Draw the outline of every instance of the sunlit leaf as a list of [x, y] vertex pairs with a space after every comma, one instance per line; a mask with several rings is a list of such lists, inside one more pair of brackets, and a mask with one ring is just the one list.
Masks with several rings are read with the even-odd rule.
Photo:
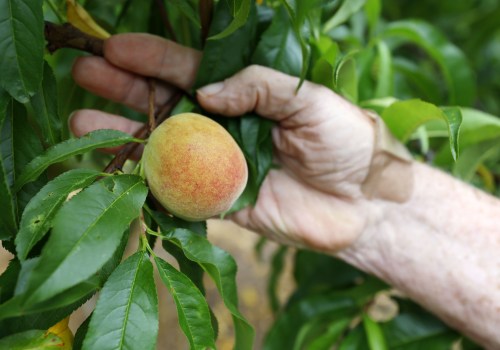
[[454, 159], [458, 158], [458, 139], [459, 131], [462, 121], [462, 116], [459, 109], [454, 107], [440, 108], [432, 104], [415, 99], [411, 100], [396, 102], [382, 112], [382, 118], [394, 135], [402, 142], [406, 142], [415, 130], [421, 125], [431, 120], [437, 119], [445, 121], [448, 126], [450, 146]]
[[82, 348], [90, 350], [97, 349], [103, 350], [110, 349], [139, 349], [150, 350], [155, 349], [158, 332], [158, 303], [153, 274], [153, 268], [148, 255], [143, 252], [137, 252], [119, 265], [109, 278], [101, 292], [95, 309], [92, 316]]
[[373, 34], [378, 23], [379, 22], [382, 8], [381, 0], [367, 0], [365, 5], [364, 8], [365, 12], [368, 22], [370, 28], [370, 32]]
[[100, 172], [88, 169], [74, 169], [63, 174], [54, 179], [42, 188], [28, 204], [21, 218], [20, 228], [15, 240], [17, 253], [19, 259], [24, 260], [32, 247], [42, 238], [48, 230], [57, 211], [72, 191], [86, 187], [98, 177]]
[[82, 154], [95, 149], [106, 147], [112, 147], [121, 145], [129, 142], [138, 141], [130, 135], [117, 130], [110, 130], [102, 129], [93, 131], [81, 137], [64, 141], [48, 149], [42, 154], [31, 161], [23, 170], [20, 176], [16, 181], [14, 188], [16, 191], [23, 187], [26, 183], [33, 181], [50, 165], [63, 161], [75, 155]]
[[0, 85], [6, 90], [17, 100], [22, 103], [26, 103], [29, 99], [38, 89], [42, 79], [43, 69], [43, 60], [44, 48], [42, 0], [32, 0], [28, 1], [20, 0], [1, 0], [0, 6]]
[[368, 314], [364, 314], [362, 320], [363, 318], [363, 324], [365, 331], [370, 350], [388, 350], [388, 346], [387, 346], [385, 338], [381, 328], [379, 324], [372, 319]]
[[38, 303], [51, 297], [85, 280], [101, 268], [111, 257], [120, 243], [124, 231], [133, 219], [137, 217], [147, 195], [147, 189], [140, 177], [129, 175], [120, 175], [106, 178], [95, 183], [79, 193], [61, 208], [54, 219], [52, 233], [42, 252], [39, 263], [35, 267], [30, 279], [25, 304], [30, 305]]
[[96, 23], [89, 13], [79, 4], [74, 0], [66, 0], [67, 12], [67, 16], [68, 22], [83, 32], [89, 35], [102, 39], [106, 39], [110, 37], [109, 33]]
[[377, 83], [374, 98], [380, 98], [394, 95], [393, 94], [394, 84], [392, 56], [389, 47], [382, 41], [377, 42], [378, 62]]
[[327, 33], [334, 28], [348, 20], [355, 12], [359, 11], [364, 4], [365, 4], [366, 0], [343, 0], [342, 4], [332, 17], [323, 25], [323, 32]]
[[472, 145], [461, 152], [460, 156], [455, 163], [452, 171], [453, 175], [465, 181], [470, 182], [479, 166], [486, 160], [500, 155], [500, 139], [492, 139], [494, 140], [489, 140], [473, 145]]
[[358, 98], [358, 78], [355, 59], [354, 58], [355, 53], [352, 53], [345, 56], [340, 59], [337, 64], [334, 75], [335, 89], [339, 93], [344, 97], [348, 99], [353, 102], [357, 102]]
[[51, 327], [47, 330], [47, 333], [55, 335], [59, 337], [63, 343], [61, 350], [72, 350], [73, 340], [73, 334], [69, 327], [69, 316], [68, 316]]

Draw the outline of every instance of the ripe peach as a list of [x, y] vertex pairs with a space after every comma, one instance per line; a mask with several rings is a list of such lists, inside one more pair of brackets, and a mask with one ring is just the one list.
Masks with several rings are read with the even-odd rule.
[[189, 221], [200, 221], [225, 212], [233, 205], [244, 189], [247, 181], [248, 171], [244, 156], [238, 145], [231, 136], [221, 125], [209, 118], [195, 113], [183, 113], [171, 117], [156, 128], [151, 134], [143, 154], [143, 168], [151, 191], [157, 200], [172, 214]]

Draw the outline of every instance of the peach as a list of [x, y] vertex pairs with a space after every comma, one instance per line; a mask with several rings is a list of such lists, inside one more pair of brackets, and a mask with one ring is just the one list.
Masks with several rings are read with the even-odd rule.
[[194, 113], [183, 113], [171, 117], [158, 126], [151, 134], [143, 154], [143, 167], [150, 190], [157, 200], [172, 214], [188, 221], [200, 221], [218, 215], [228, 211], [244, 190], [247, 181], [248, 173], [246, 162], [242, 152], [238, 145], [228, 132], [219, 124], [210, 118]]

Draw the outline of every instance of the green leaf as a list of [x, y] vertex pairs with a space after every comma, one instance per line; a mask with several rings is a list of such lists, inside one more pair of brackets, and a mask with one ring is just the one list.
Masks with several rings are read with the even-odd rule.
[[323, 27], [323, 33], [327, 33], [334, 28], [348, 20], [353, 14], [360, 10], [363, 5], [365, 4], [366, 0], [343, 0], [342, 4], [339, 9], [335, 12], [334, 16], [325, 23]]
[[432, 104], [416, 99], [411, 100], [396, 102], [384, 110], [382, 114], [382, 118], [392, 132], [400, 141], [405, 142], [409, 139], [413, 132], [421, 125], [431, 120], [443, 120], [447, 122], [450, 142], [450, 147], [454, 159], [458, 158], [458, 137], [459, 131], [462, 121], [462, 116], [459, 108], [453, 107], [440, 108]]
[[86, 336], [90, 322], [92, 314], [92, 312], [79, 327], [76, 332], [74, 336], [73, 346], [72, 350], [81, 350], [83, 345], [83, 342]]
[[362, 318], [363, 320], [363, 324], [366, 334], [370, 350], [388, 350], [385, 338], [381, 328], [379, 324], [374, 321], [368, 314], [364, 314]]
[[494, 139], [492, 140], [488, 140], [471, 146], [462, 151], [460, 156], [455, 163], [452, 171], [453, 175], [467, 182], [471, 181], [477, 169], [484, 161], [494, 157], [498, 157], [500, 154], [500, 144], [499, 139]]
[[201, 26], [198, 12], [194, 7], [192, 2], [191, 1], [181, 0], [168, 0], [168, 4], [175, 7], [194, 23], [196, 27], [201, 28]]
[[17, 100], [22, 103], [26, 103], [29, 99], [38, 89], [42, 79], [43, 69], [44, 40], [43, 31], [44, 24], [43, 21], [42, 0], [33, 0], [29, 1], [19, 0], [2, 0], [0, 4], [0, 54], [0, 85], [6, 90]]
[[338, 348], [340, 350], [349, 350], [370, 349], [367, 340], [366, 335], [360, 325], [359, 325], [348, 333], [346, 337], [342, 341], [342, 342]]
[[45, 62], [43, 73], [43, 78], [41, 86], [36, 94], [32, 98], [31, 103], [34, 113], [34, 119], [39, 126], [45, 143], [52, 146], [61, 141], [62, 137], [62, 126], [58, 111], [57, 87], [55, 78], [49, 64]]
[[75, 155], [82, 154], [98, 148], [118, 146], [129, 142], [138, 141], [128, 134], [117, 130], [107, 130], [103, 129], [93, 131], [79, 138], [67, 140], [51, 147], [42, 154], [31, 161], [23, 170], [20, 177], [16, 181], [14, 188], [16, 192], [27, 183], [35, 180], [48, 166], [65, 160]]
[[4, 117], [0, 120], [0, 193], [3, 193], [0, 197], [0, 208], [3, 208], [0, 212], [0, 239], [7, 239], [13, 236], [17, 230], [17, 211], [16, 198], [15, 194], [11, 192], [11, 187], [14, 181], [14, 176], [15, 172], [14, 165], [14, 158], [12, 114], [12, 101], [5, 106], [2, 116]]
[[500, 118], [478, 110], [467, 108], [460, 108], [463, 118], [462, 125], [460, 129], [460, 147], [465, 148], [471, 145], [477, 144], [483, 141], [489, 140], [500, 137]]
[[44, 186], [33, 198], [26, 207], [21, 219], [20, 228], [15, 240], [17, 253], [20, 260], [25, 260], [29, 252], [38, 241], [44, 236], [51, 226], [52, 220], [63, 203], [71, 192], [85, 187], [92, 183], [101, 173], [97, 171], [88, 169], [74, 169], [63, 174], [54, 179]]
[[53, 221], [53, 227], [51, 235], [43, 250], [39, 262], [35, 268], [30, 279], [25, 305], [32, 305], [43, 301], [85, 280], [100, 269], [111, 257], [120, 243], [124, 231], [133, 219], [137, 217], [147, 195], [147, 189], [140, 177], [131, 175], [120, 175], [106, 178], [90, 186], [75, 196], [60, 209]]
[[83, 349], [129, 349], [133, 350], [138, 349], [155, 349], [158, 332], [158, 301], [154, 281], [152, 265], [147, 254], [143, 252], [137, 252], [119, 265], [109, 278], [101, 292], [95, 309], [92, 316], [86, 336], [83, 343]]
[[381, 98], [389, 96], [393, 96], [393, 79], [394, 81], [392, 66], [393, 66], [391, 53], [389, 48], [384, 41], [379, 41], [377, 44], [378, 59], [378, 63], [377, 82], [375, 93], [375, 98]]
[[356, 312], [356, 308], [354, 300], [346, 296], [339, 297], [335, 297], [331, 295], [323, 295], [304, 298], [279, 315], [269, 332], [266, 336], [263, 348], [264, 350], [285, 349], [293, 349], [300, 329], [307, 322], [316, 317], [320, 317], [326, 315], [330, 315], [343, 318], [347, 316], [352, 316]]
[[451, 348], [452, 343], [458, 339], [458, 335], [435, 317], [427, 312], [418, 307], [414, 307], [413, 310], [406, 310], [400, 307], [400, 314], [390, 321], [380, 325], [381, 326], [390, 349], [399, 350], [417, 350], [421, 349], [436, 350], [447, 350]]
[[296, 37], [300, 44], [302, 55], [302, 66], [300, 74], [300, 78], [297, 90], [301, 87], [307, 75], [308, 71], [311, 52], [308, 44], [309, 30], [304, 30], [307, 23], [308, 13], [316, 5], [316, 1], [302, 0], [293, 1], [293, 4], [289, 4], [286, 0], [281, 0], [281, 2], [284, 6], [292, 22], [292, 26]]
[[272, 166], [273, 156], [273, 144], [271, 130], [275, 124], [274, 122], [258, 116], [254, 114], [248, 114], [239, 119], [231, 119], [227, 121], [228, 130], [237, 141], [243, 152], [247, 161], [249, 173], [247, 184], [244, 191], [230, 210], [229, 213], [239, 210], [247, 206], [255, 203], [261, 185]]
[[372, 36], [379, 21], [382, 7], [381, 0], [367, 0], [364, 8], [367, 19], [370, 29], [371, 36]]
[[[294, 277], [300, 292], [304, 294], [317, 293], [321, 293], [332, 288], [339, 289], [355, 286], [357, 281], [361, 279], [366, 275], [364, 273], [339, 259], [327, 255], [305, 250], [300, 250], [296, 252], [295, 261]], [[330, 277], [335, 275], [335, 279]]]
[[[251, 10], [247, 22], [240, 28], [232, 34], [222, 40], [208, 40], [205, 45], [203, 52], [203, 57], [197, 75], [195, 86], [197, 88], [204, 86], [208, 84], [220, 81], [230, 77], [248, 65], [253, 45], [257, 20], [256, 14], [255, 5], [251, 5]], [[216, 6], [208, 35], [213, 35], [224, 29], [228, 25], [231, 20], [231, 12], [225, 1], [219, 1]]]
[[392, 22], [381, 35], [382, 38], [395, 37], [404, 39], [417, 45], [427, 52], [428, 55], [434, 59], [439, 66], [447, 85], [449, 92], [448, 100], [449, 104], [467, 106], [471, 105], [475, 99], [476, 89], [474, 74], [466, 57], [463, 52], [449, 41], [445, 36], [429, 23], [418, 20], [401, 20], [403, 21]]
[[344, 97], [353, 102], [356, 103], [358, 99], [358, 77], [356, 67], [356, 63], [353, 57], [355, 53], [350, 53], [341, 58], [337, 64], [334, 75], [336, 91]]
[[[1, 306], [0, 319], [6, 318], [6, 319], [0, 322], [0, 337], [32, 329], [41, 329], [45, 330], [69, 315], [75, 310], [89, 300], [95, 291], [95, 286], [91, 293], [87, 293], [89, 284], [83, 283], [72, 288], [68, 291], [54, 297], [46, 303], [37, 304], [33, 309], [23, 309], [20, 304], [21, 298], [17, 297], [12, 298], [9, 302], [11, 305], [16, 303], [7, 310], [11, 315], [16, 317], [7, 318], [5, 314], [5, 309], [4, 305]], [[83, 296], [74, 301], [78, 295]]]
[[240, 28], [246, 24], [251, 10], [254, 6], [254, 0], [240, 0], [240, 5], [231, 23], [221, 32], [208, 38], [210, 40], [219, 40], [225, 38], [233, 33]]
[[300, 76], [302, 65], [302, 53], [300, 43], [296, 36], [291, 22], [284, 8], [280, 8], [274, 16], [270, 26], [262, 35], [252, 57], [252, 63], [269, 67], [294, 76]]
[[[184, 254], [181, 248], [170, 242], [164, 240], [162, 244], [165, 250], [173, 256], [177, 261], [181, 272], [188, 276], [191, 280], [204, 295], [205, 292], [203, 281], [204, 270], [195, 262], [188, 259]], [[205, 237], [207, 236], [207, 228], [206, 221], [194, 222], [189, 222], [173, 216], [162, 216], [162, 230], [167, 231], [173, 230], [177, 228], [183, 228], [191, 231]]]
[[433, 72], [429, 72], [421, 67], [422, 66], [408, 59], [400, 57], [395, 57], [393, 60], [393, 68], [394, 72], [401, 76], [411, 87], [413, 91], [414, 97], [420, 97], [427, 102], [438, 104], [441, 100], [441, 93], [439, 83]]
[[277, 293], [278, 284], [280, 276], [283, 270], [285, 257], [288, 250], [286, 246], [280, 246], [273, 255], [271, 265], [271, 272], [269, 277], [268, 288], [268, 292], [269, 300], [272, 311], [276, 313], [280, 307], [279, 301]]
[[21, 267], [20, 262], [16, 259], [11, 259], [6, 269], [0, 276], [0, 304], [4, 303], [5, 301], [9, 299], [13, 296], [18, 277]]
[[334, 344], [346, 329], [351, 321], [350, 318], [338, 318], [332, 322], [324, 332], [324, 333], [316, 337], [308, 346], [308, 350], [327, 350], [331, 349]]
[[[14, 153], [14, 178], [17, 182], [23, 168], [33, 159], [42, 153], [44, 150], [40, 140], [37, 134], [30, 124], [28, 118], [26, 108], [18, 102], [13, 101], [12, 109], [13, 127], [12, 133]], [[29, 200], [36, 194], [47, 181], [46, 173], [42, 173], [38, 180], [26, 185], [16, 194], [17, 200], [17, 213], [22, 213]]]
[[0, 340], [0, 349], [19, 350], [57, 350], [64, 346], [64, 342], [56, 335], [52, 333], [47, 333], [42, 330], [31, 330], [9, 336]]
[[275, 322], [269, 332], [266, 336], [263, 349], [292, 349], [303, 326], [312, 320], [316, 318], [328, 317], [337, 319], [342, 318], [350, 318], [357, 314], [377, 292], [387, 287], [384, 283], [375, 278], [369, 277], [363, 283], [351, 288], [338, 290], [319, 291], [316, 295], [310, 295], [305, 297], [302, 295], [297, 295], [289, 301], [285, 310], [279, 314]]
[[215, 349], [215, 336], [210, 319], [211, 317], [208, 305], [203, 295], [200, 291], [189, 278], [162, 259], [155, 257], [155, 261], [159, 272], [160, 277], [173, 297], [177, 308], [179, 323], [190, 344], [190, 348], [196, 350]]
[[334, 71], [340, 51], [338, 44], [326, 36], [322, 36], [315, 42], [315, 46], [319, 52], [318, 55], [319, 57], [314, 64], [311, 73], [311, 80], [316, 83], [321, 84], [333, 90], [334, 88]]
[[[237, 268], [234, 259], [227, 253], [218, 247], [212, 246], [207, 239], [188, 230], [184, 229], [176, 229], [174, 230], [162, 230], [162, 238], [171, 242], [182, 249], [187, 258], [198, 263], [210, 276], [214, 281], [224, 303], [230, 312], [232, 316], [235, 329], [235, 348], [240, 349], [253, 349], [254, 330], [238, 310], [238, 300], [235, 277]], [[161, 229], [164, 218], [164, 215], [155, 214], [154, 217]]]

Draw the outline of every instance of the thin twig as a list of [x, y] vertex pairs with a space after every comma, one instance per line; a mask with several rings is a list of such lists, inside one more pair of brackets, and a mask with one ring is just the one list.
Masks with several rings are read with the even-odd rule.
[[154, 79], [148, 78], [147, 80], [149, 92], [148, 93], [148, 119], [149, 131], [151, 132], [156, 128], [155, 115], [155, 106], [156, 94], [155, 83]]
[[[128, 143], [119, 151], [106, 167], [103, 172], [109, 173], [113, 173], [118, 170], [121, 170], [126, 160], [130, 158], [133, 153], [139, 145], [139, 143]], [[162, 107], [158, 112], [155, 118], [155, 123], [158, 125], [171, 115], [170, 114], [173, 108], [179, 101], [182, 98], [183, 94], [180, 90], [179, 92], [171, 97]], [[140, 128], [134, 135], [135, 138], [146, 139], [149, 135], [151, 131], [150, 130], [149, 125], [146, 124]]]
[[173, 41], [177, 41], [177, 39], [175, 33], [168, 17], [167, 11], [164, 3], [163, 0], [155, 0], [157, 6], [159, 11], [160, 11], [160, 15], [163, 23], [170, 37]]

